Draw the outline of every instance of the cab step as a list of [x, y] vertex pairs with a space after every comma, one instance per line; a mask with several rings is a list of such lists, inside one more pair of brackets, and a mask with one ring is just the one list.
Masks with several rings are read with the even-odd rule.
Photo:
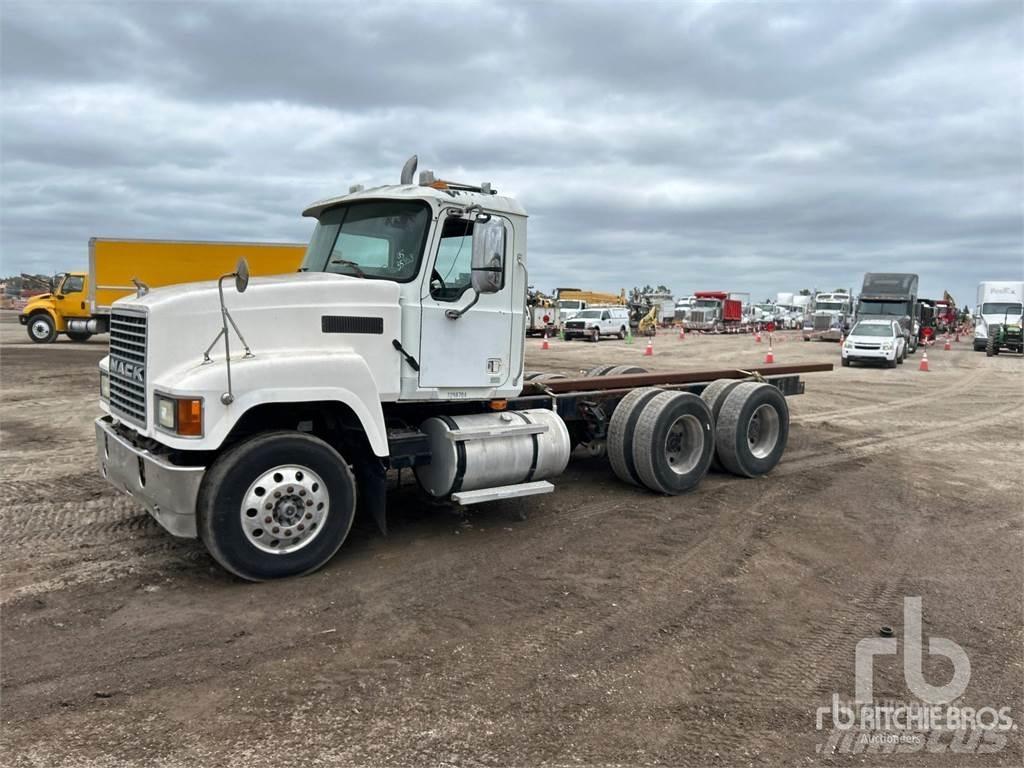
[[544, 494], [553, 492], [554, 487], [549, 481], [535, 481], [525, 483], [501, 486], [470, 491], [461, 491], [452, 494], [451, 498], [456, 504], [463, 506], [492, 501], [520, 497]]

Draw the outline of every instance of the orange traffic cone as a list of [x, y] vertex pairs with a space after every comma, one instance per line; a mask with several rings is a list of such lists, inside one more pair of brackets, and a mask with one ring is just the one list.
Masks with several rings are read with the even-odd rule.
[[929, 371], [929, 367], [927, 353], [928, 352], [924, 351], [919, 366], [919, 371], [923, 371], [925, 372]]
[[772, 364], [775, 362], [772, 345], [770, 341], [769, 343], [770, 345], [764, 360], [765, 364]]
[[542, 343], [541, 350], [549, 350], [550, 348], [548, 337], [547, 333], [545, 332]]
[[643, 354], [645, 356], [653, 356], [653, 339], [649, 339], [647, 345]]
[[762, 337], [760, 331], [757, 331], [755, 335], [755, 342], [757, 343], [761, 343], [762, 341]]
[[944, 351], [951, 351], [951, 343], [948, 334], [945, 338], [944, 347], [943, 346]]

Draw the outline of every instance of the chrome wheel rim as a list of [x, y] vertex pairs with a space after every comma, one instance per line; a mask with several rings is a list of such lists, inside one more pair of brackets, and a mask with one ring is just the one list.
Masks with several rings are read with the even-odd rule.
[[40, 320], [36, 320], [32, 322], [30, 327], [33, 337], [39, 339], [44, 339], [49, 335], [50, 331], [49, 325], [44, 321]]
[[281, 465], [265, 472], [251, 484], [243, 499], [240, 511], [241, 524], [249, 543], [261, 551], [270, 554], [289, 554], [307, 546], [320, 534], [329, 513], [329, 495], [321, 478], [307, 467], [298, 465]]
[[698, 464], [703, 452], [705, 438], [701, 421], [694, 416], [688, 414], [679, 417], [670, 427], [666, 435], [665, 444], [665, 453], [669, 468], [678, 475], [685, 475], [692, 471]]
[[778, 442], [780, 430], [780, 421], [778, 413], [774, 407], [769, 404], [763, 404], [755, 410], [748, 425], [747, 434], [748, 445], [753, 456], [760, 459], [767, 458], [774, 450]]

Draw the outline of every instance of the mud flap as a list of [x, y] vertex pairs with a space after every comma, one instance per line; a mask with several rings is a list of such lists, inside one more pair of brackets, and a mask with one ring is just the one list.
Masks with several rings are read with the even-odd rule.
[[386, 470], [382, 462], [373, 456], [366, 460], [355, 462], [352, 468], [357, 480], [359, 504], [363, 505], [363, 510], [371, 515], [382, 535], [387, 535], [386, 504]]

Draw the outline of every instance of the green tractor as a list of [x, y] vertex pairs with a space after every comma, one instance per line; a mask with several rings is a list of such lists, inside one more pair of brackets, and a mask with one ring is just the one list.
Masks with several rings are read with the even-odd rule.
[[1007, 322], [1004, 318], [1004, 323], [1000, 325], [990, 325], [988, 331], [988, 337], [986, 345], [986, 355], [990, 357], [994, 355], [998, 355], [1004, 347], [1008, 351], [1020, 353], [1024, 352], [1024, 329], [1020, 320], [1013, 322]]

